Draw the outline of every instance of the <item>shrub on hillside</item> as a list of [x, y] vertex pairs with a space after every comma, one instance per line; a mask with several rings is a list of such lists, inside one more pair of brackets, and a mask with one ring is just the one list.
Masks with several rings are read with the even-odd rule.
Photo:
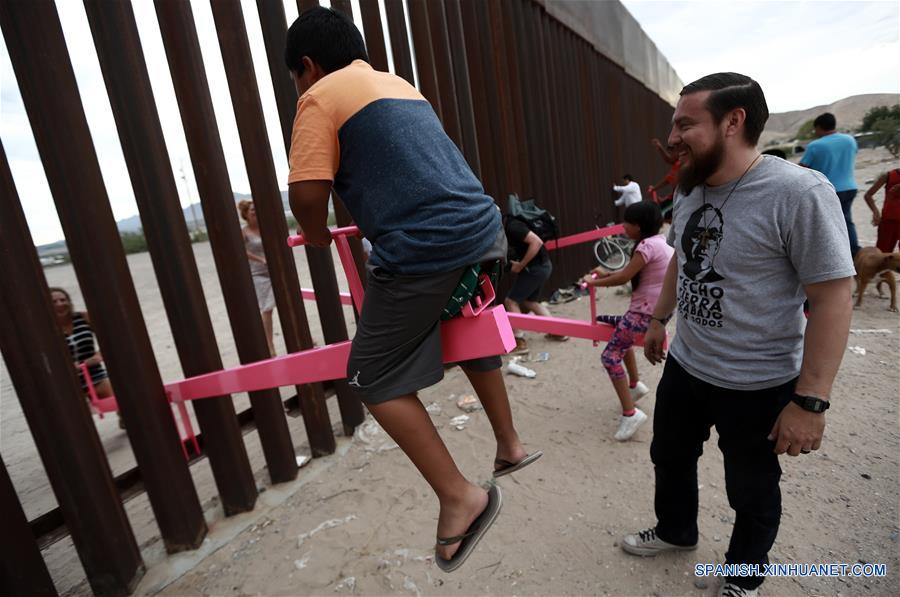
[[876, 136], [878, 144], [884, 145], [887, 150], [896, 158], [900, 157], [900, 115], [893, 117], [881, 118], [872, 123], [871, 130]]
[[807, 140], [812, 139], [814, 135], [813, 126], [814, 119], [809, 119], [800, 126], [798, 130], [795, 138], [798, 140]]
[[876, 131], [876, 123], [885, 120], [896, 120], [900, 121], [900, 103], [892, 106], [877, 106], [872, 108], [866, 112], [859, 130], [862, 132]]
[[146, 240], [142, 231], [137, 232], [122, 232], [120, 236], [123, 247], [126, 254], [140, 253], [148, 250]]

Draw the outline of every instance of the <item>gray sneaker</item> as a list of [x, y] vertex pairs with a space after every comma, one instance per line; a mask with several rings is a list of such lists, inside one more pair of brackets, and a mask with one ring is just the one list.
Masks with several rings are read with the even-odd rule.
[[740, 587], [737, 585], [726, 581], [720, 588], [717, 594], [717, 597], [758, 597], [758, 589], [747, 589]]
[[682, 546], [671, 544], [660, 539], [656, 535], [655, 528], [651, 528], [640, 531], [637, 534], [627, 535], [622, 539], [622, 549], [626, 552], [634, 555], [646, 557], [651, 557], [663, 552], [674, 551], [691, 551], [696, 549], [697, 545], [687, 546]]

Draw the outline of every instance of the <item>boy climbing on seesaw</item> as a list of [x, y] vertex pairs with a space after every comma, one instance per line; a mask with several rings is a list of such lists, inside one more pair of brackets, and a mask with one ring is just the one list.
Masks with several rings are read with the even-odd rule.
[[[308, 245], [325, 248], [333, 240], [326, 225], [329, 196], [333, 188], [373, 247], [367, 266], [367, 289], [348, 363], [348, 381], [380, 425], [393, 438], [434, 490], [440, 502], [435, 563], [448, 572], [460, 567], [496, 517], [501, 507], [501, 493], [495, 484], [488, 492], [467, 480], [458, 469], [416, 393], [444, 378], [439, 325], [441, 314], [468, 266], [505, 258], [506, 244], [499, 211], [444, 130], [429, 102], [403, 78], [371, 69], [361, 33], [344, 15], [319, 6], [303, 12], [288, 30], [285, 58], [299, 96], [290, 149], [289, 201]], [[516, 471], [538, 459], [542, 452], [526, 453], [515, 429], [498, 355], [459, 363], [482, 402], [497, 441], [494, 477]]]

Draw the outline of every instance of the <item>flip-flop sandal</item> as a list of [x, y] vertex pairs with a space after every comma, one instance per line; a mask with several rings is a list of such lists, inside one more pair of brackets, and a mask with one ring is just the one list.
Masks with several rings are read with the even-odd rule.
[[494, 478], [500, 477], [517, 471], [538, 460], [543, 455], [543, 451], [537, 451], [528, 455], [527, 455], [519, 461], [514, 463], [501, 459], [495, 459], [495, 465], [500, 465], [500, 469], [495, 469], [493, 473]]
[[445, 572], [452, 572], [461, 566], [467, 559], [483, 536], [493, 523], [501, 510], [502, 500], [500, 488], [493, 484], [488, 492], [489, 502], [485, 509], [473, 522], [464, 534], [448, 538], [437, 538], [437, 545], [444, 546], [460, 543], [460, 547], [450, 559], [445, 559], [435, 554], [435, 562], [440, 569]]

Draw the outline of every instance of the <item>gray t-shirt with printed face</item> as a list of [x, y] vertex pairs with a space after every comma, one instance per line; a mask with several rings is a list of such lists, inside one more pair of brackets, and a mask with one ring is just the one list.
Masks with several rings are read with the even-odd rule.
[[677, 333], [669, 353], [693, 376], [717, 386], [739, 390], [763, 389], [783, 384], [799, 374], [803, 350], [805, 285], [853, 276], [855, 272], [849, 249], [846, 226], [835, 190], [823, 175], [772, 156], [766, 156], [748, 173], [725, 202], [736, 181], [713, 187], [697, 186], [690, 194], [676, 196], [668, 242], [675, 248], [677, 259]]

